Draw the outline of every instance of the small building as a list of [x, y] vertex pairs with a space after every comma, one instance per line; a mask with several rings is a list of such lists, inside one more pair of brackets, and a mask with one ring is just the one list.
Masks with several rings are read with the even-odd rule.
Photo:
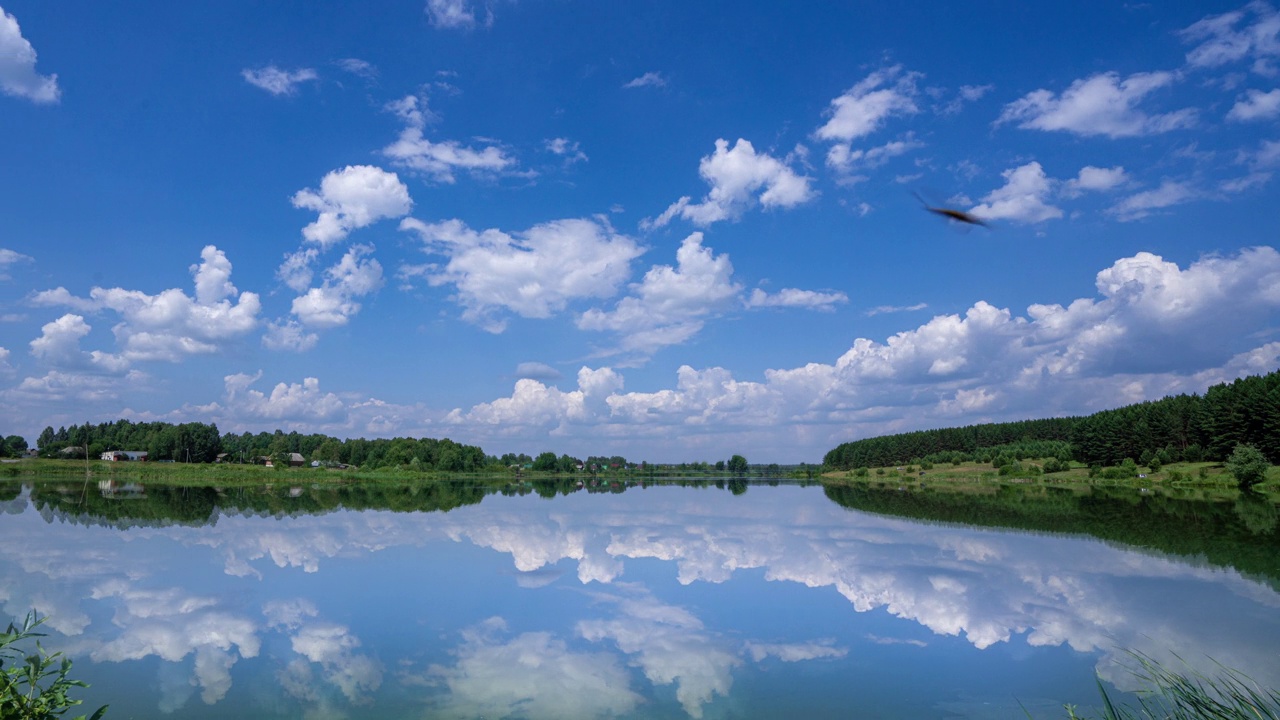
[[289, 467], [303, 467], [306, 463], [305, 458], [299, 453], [289, 453]]
[[218, 453], [215, 458], [215, 463], [220, 463], [227, 462], [229, 457], [229, 453], [222, 452], [224, 453]]

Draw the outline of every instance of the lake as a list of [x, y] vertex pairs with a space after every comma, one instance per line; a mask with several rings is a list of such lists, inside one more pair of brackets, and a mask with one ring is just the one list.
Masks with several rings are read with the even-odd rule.
[[48, 617], [46, 647], [69, 653], [88, 708], [110, 702], [109, 718], [780, 718], [1064, 718], [1063, 703], [1096, 708], [1098, 676], [1124, 700], [1136, 681], [1124, 668], [1134, 650], [1177, 669], [1233, 666], [1272, 688], [1280, 684], [1280, 546], [1274, 505], [1144, 496], [1135, 487], [1090, 493], [1002, 487], [976, 494], [735, 482], [726, 486], [527, 484], [500, 492], [468, 484], [184, 488], [109, 482], [0, 482], [0, 600], [9, 619], [35, 608]]

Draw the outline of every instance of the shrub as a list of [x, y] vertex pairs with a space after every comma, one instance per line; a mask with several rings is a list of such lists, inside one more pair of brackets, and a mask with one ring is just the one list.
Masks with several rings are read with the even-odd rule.
[[1237, 444], [1226, 464], [1227, 469], [1236, 480], [1241, 490], [1245, 490], [1265, 480], [1269, 465], [1268, 461], [1261, 451], [1251, 445]]
[[[83, 701], [70, 699], [68, 694], [72, 689], [87, 687], [87, 683], [67, 678], [73, 663], [60, 652], [49, 654], [35, 641], [35, 652], [30, 652], [17, 647], [18, 643], [44, 636], [35, 630], [45, 621], [33, 611], [26, 616], [21, 628], [10, 623], [5, 633], [0, 636], [0, 717], [16, 720], [54, 720]], [[99, 720], [106, 714], [107, 706], [102, 706], [90, 716], [90, 720]], [[75, 720], [83, 720], [84, 716], [80, 716]]]

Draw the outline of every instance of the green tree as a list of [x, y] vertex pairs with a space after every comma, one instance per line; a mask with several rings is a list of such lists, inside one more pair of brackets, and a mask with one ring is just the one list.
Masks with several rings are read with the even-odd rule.
[[745, 457], [736, 454], [731, 457], [726, 466], [728, 471], [733, 474], [738, 475], [746, 474], [748, 470], [748, 463]]
[[557, 463], [557, 457], [551, 450], [540, 454], [533, 462], [532, 469], [536, 471], [555, 471]]
[[1261, 451], [1251, 445], [1237, 444], [1226, 462], [1227, 469], [1235, 479], [1242, 490], [1248, 489], [1265, 480], [1269, 465], [1266, 458]]

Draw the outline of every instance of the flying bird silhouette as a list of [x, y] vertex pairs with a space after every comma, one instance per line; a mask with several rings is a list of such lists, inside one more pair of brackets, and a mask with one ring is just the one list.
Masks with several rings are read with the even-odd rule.
[[913, 193], [927, 211], [954, 221], [970, 225], [976, 225], [988, 228], [990, 227], [988, 223], [980, 218], [970, 213], [956, 209], [938, 206], [932, 206], [927, 202], [917, 193]]

